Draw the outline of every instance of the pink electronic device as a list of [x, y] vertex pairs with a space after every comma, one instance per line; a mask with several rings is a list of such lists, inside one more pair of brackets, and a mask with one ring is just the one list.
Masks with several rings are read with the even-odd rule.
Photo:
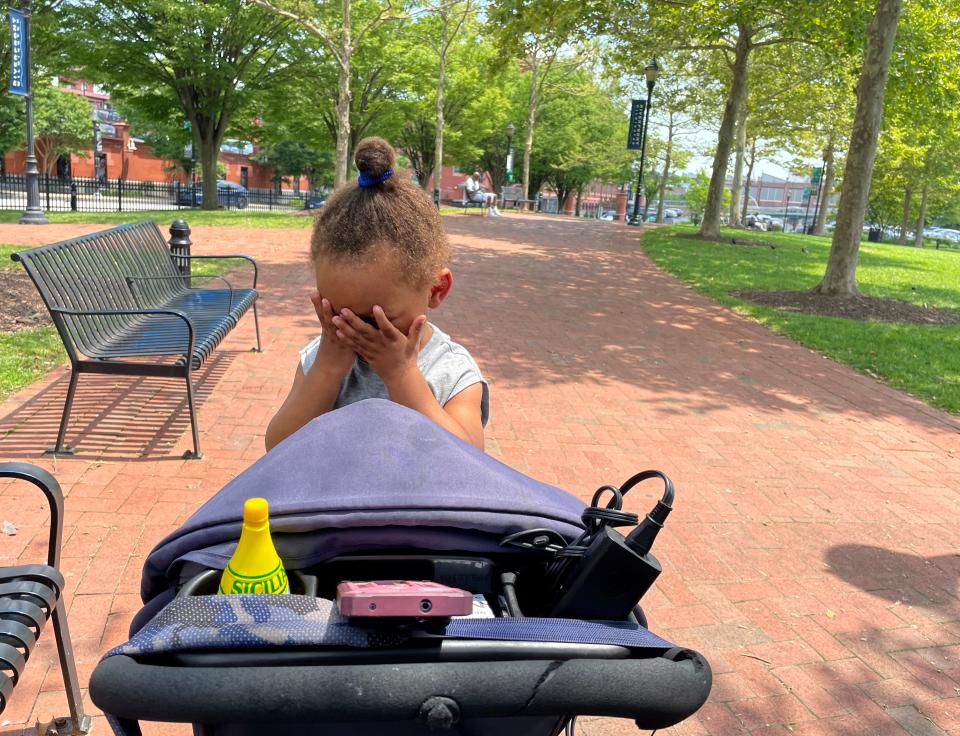
[[401, 617], [405, 618], [444, 617], [470, 615], [473, 609], [473, 598], [470, 592], [428, 581], [383, 581], [355, 582], [345, 581], [337, 585], [337, 603], [340, 613], [346, 617]]

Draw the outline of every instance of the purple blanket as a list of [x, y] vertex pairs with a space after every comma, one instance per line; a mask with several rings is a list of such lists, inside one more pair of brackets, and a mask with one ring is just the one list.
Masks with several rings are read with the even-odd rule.
[[538, 527], [552, 529], [571, 540], [583, 530], [580, 516], [586, 505], [565, 491], [529, 478], [460, 440], [423, 415], [389, 401], [374, 399], [353, 404], [311, 421], [219, 491], [173, 533], [157, 545], [145, 561], [141, 589], [144, 603], [175, 588], [185, 565], [222, 569], [230, 558], [240, 534], [243, 500], [257, 495], [270, 502], [271, 526], [276, 546], [288, 569], [302, 569], [334, 556], [381, 549], [487, 553], [499, 551], [498, 541], [507, 534]]

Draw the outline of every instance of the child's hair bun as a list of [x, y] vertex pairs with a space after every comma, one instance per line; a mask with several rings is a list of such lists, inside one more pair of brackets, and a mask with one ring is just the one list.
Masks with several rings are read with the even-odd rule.
[[369, 137], [360, 141], [357, 145], [354, 158], [358, 171], [371, 178], [377, 179], [394, 166], [396, 157], [395, 151], [389, 142], [379, 137]]

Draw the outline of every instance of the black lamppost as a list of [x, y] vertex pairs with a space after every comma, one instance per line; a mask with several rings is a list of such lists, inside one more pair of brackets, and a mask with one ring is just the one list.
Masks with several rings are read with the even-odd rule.
[[31, 28], [32, 0], [23, 0], [24, 30], [24, 46], [26, 93], [25, 97], [26, 107], [26, 128], [27, 144], [25, 164], [25, 175], [27, 191], [27, 207], [18, 221], [22, 224], [49, 224], [39, 203], [39, 173], [35, 152], [33, 129], [32, 61], [31, 56]]
[[647, 93], [641, 141], [641, 154], [637, 188], [635, 192], [633, 214], [627, 224], [637, 226], [642, 224], [640, 213], [640, 200], [644, 189], [643, 184], [645, 151], [650, 112], [651, 96], [659, 75], [659, 68], [655, 59], [644, 68], [647, 84]]
[[513, 155], [512, 142], [516, 129], [512, 122], [506, 126], [505, 130], [507, 138], [506, 180], [509, 184], [513, 182], [512, 170], [513, 160]]

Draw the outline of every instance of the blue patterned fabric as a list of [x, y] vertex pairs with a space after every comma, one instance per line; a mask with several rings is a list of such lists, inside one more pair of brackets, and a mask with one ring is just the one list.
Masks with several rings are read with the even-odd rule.
[[428, 634], [404, 628], [372, 628], [356, 626], [340, 615], [332, 601], [296, 595], [218, 595], [177, 598], [167, 606], [128, 642], [113, 649], [106, 656], [121, 654], [135, 655], [208, 650], [272, 650], [295, 646], [307, 647], [383, 648], [400, 645], [413, 636], [436, 636], [447, 638], [513, 641], [611, 644], [635, 648], [672, 648], [672, 644], [636, 624], [613, 622], [590, 622], [564, 619], [512, 618], [477, 619], [455, 618]]

